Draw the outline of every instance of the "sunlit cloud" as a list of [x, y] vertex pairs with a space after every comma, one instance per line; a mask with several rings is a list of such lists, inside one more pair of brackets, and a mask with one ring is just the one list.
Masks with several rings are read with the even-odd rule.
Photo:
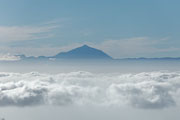
[[95, 74], [81, 71], [77, 72], [54, 74], [43, 74], [35, 72], [27, 73], [24, 74], [20, 73], [0, 73], [0, 106], [27, 106], [46, 105], [67, 106], [71, 105], [84, 106], [88, 105], [103, 106], [115, 106], [119, 107], [124, 106], [129, 106], [142, 109], [159, 109], [176, 106], [180, 106], [180, 98], [179, 100], [180, 92], [180, 72], [164, 72], [160, 71], [154, 72], [146, 72], [134, 74]]

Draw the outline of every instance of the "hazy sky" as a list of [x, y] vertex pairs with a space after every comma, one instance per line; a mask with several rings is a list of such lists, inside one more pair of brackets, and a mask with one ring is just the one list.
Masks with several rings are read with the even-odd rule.
[[18, 0], [14, 1], [10, 0], [0, 0], [0, 50], [0, 54], [5, 54], [9, 53], [12, 54], [41, 55], [53, 55], [61, 51], [68, 50], [83, 44], [87, 44], [103, 50], [112, 56], [117, 58], [128, 57], [167, 57], [165, 56], [175, 57], [179, 56], [180, 50], [179, 44], [180, 20], [179, 8], [180, 0], [135, 0], [137, 1], [131, 0]]

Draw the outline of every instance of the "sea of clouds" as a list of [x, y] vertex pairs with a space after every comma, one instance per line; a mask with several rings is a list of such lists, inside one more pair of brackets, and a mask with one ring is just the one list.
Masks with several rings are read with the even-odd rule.
[[174, 106], [178, 107], [180, 103], [180, 72], [169, 72], [165, 71], [149, 72], [145, 72], [133, 74], [95, 74], [87, 72], [79, 71], [80, 72], [75, 72], [55, 74], [43, 74], [35, 72], [27, 73], [0, 73], [0, 106], [17, 106], [21, 107], [25, 106], [48, 105], [64, 106], [75, 105], [81, 106], [82, 105], [87, 105], [110, 106], [130, 106], [138, 108], [151, 109], [158, 109], [170, 107]]

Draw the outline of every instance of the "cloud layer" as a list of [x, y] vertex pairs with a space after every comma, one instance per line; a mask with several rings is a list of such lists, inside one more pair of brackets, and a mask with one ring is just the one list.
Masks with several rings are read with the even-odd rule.
[[87, 72], [80, 72], [62, 73], [54, 75], [48, 74], [42, 74], [34, 72], [24, 74], [18, 73], [0, 73], [0, 106], [23, 106], [46, 105], [56, 105], [60, 106], [75, 105], [95, 105], [110, 106], [108, 105], [122, 106], [127, 105], [138, 108], [151, 109], [159, 109], [168, 107], [173, 106], [179, 106], [180, 100], [180, 72], [152, 72], [148, 73], [128, 74], [94, 74]]

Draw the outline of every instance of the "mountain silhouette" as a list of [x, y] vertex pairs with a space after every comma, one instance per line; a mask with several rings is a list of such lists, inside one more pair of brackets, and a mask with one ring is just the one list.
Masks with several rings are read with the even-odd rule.
[[113, 59], [113, 58], [102, 51], [88, 46], [89, 45], [83, 45], [83, 46], [73, 49], [67, 52], [62, 52], [52, 57], [52, 58], [61, 59]]
[[93, 59], [96, 60], [98, 59], [103, 60], [126, 61], [179, 61], [180, 59], [180, 57], [172, 58], [174, 57], [169, 57], [153, 58], [146, 58], [142, 57], [138, 58], [127, 58], [115, 59], [110, 56], [109, 55], [105, 53], [101, 50], [94, 48], [91, 47], [87, 45], [83, 45], [83, 46], [76, 48], [66, 52], [61, 52], [54, 56], [48, 56], [50, 57], [44, 56], [40, 56], [36, 57], [32, 56], [27, 57], [27, 56], [23, 54], [19, 55], [14, 55], [20, 58], [20, 60], [27, 60], [31, 61], [32, 60], [51, 60], [53, 61], [57, 59], [72, 60], [76, 59], [76, 60], [80, 59], [89, 60]]

